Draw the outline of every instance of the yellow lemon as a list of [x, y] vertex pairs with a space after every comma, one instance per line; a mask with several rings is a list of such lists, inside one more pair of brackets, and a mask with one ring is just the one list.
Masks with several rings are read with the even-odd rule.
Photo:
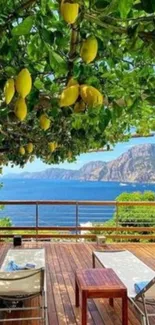
[[66, 88], [70, 87], [71, 86], [78, 85], [78, 81], [71, 77], [68, 82]]
[[71, 3], [62, 1], [61, 6], [61, 13], [65, 21], [70, 24], [73, 24], [76, 20], [78, 16], [79, 10], [79, 4], [77, 3]]
[[20, 98], [18, 99], [17, 100], [15, 106], [14, 112], [17, 118], [21, 121], [23, 121], [25, 118], [27, 114], [27, 106], [25, 100], [26, 99]]
[[44, 114], [43, 113], [40, 117], [39, 122], [40, 122], [40, 126], [43, 130], [47, 130], [50, 126], [51, 123], [48, 117]]
[[17, 92], [19, 93], [22, 98], [24, 98], [30, 93], [32, 85], [32, 81], [31, 76], [28, 70], [28, 69], [24, 68], [26, 69], [22, 69], [18, 75], [16, 79], [15, 85], [16, 87]]
[[86, 106], [84, 102], [82, 101], [77, 102], [74, 106], [74, 111], [75, 113], [79, 113], [85, 111]]
[[95, 88], [91, 86], [87, 85], [81, 85], [80, 88], [80, 94], [84, 102], [88, 105], [93, 107], [97, 106], [101, 106], [103, 103], [103, 95]]
[[6, 104], [9, 104], [11, 101], [14, 95], [15, 91], [15, 89], [14, 80], [10, 78], [10, 80], [9, 78], [5, 84], [4, 88], [4, 92]]
[[57, 147], [58, 146], [56, 142], [50, 142], [48, 143], [49, 149], [51, 152], [55, 151], [55, 150]]
[[26, 150], [29, 154], [33, 152], [33, 148], [34, 148], [32, 143], [28, 143], [26, 146]]
[[60, 100], [60, 107], [61, 107], [65, 106], [64, 107], [73, 105], [76, 101], [78, 99], [79, 93], [79, 85], [73, 85], [75, 86], [71, 86], [67, 88], [65, 88], [61, 95]]
[[71, 160], [72, 158], [72, 152], [70, 151], [68, 151], [68, 160]]
[[96, 38], [91, 36], [87, 38], [83, 43], [81, 49], [80, 54], [82, 58], [85, 63], [89, 63], [93, 61], [95, 58], [97, 54], [98, 48], [98, 43]]
[[22, 145], [19, 149], [19, 153], [22, 155], [25, 155], [25, 149]]

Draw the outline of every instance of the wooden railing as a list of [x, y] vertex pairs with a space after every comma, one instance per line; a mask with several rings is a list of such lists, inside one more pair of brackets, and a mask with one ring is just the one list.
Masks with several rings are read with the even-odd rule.
[[[25, 238], [45, 239], [64, 238], [72, 238], [76, 239], [80, 238], [95, 239], [97, 233], [104, 232], [109, 239], [137, 240], [141, 239], [155, 241], [155, 202], [128, 202], [106, 201], [70, 201], [56, 200], [48, 201], [44, 200], [36, 201], [0, 201], [0, 205], [4, 205], [6, 207], [12, 205], [18, 206], [22, 205], [31, 206], [35, 206], [34, 226], [22, 226], [0, 227], [0, 240], [4, 240], [6, 238], [12, 237], [16, 234], [21, 234]], [[40, 225], [40, 219], [39, 208], [42, 206], [70, 206], [74, 207], [74, 214], [71, 219], [70, 226], [67, 216], [66, 218], [65, 225], [52, 225], [52, 216], [50, 220], [50, 225], [44, 226]], [[152, 208], [152, 216], [151, 223], [148, 219], [147, 226], [144, 226], [142, 219], [143, 226], [137, 226], [137, 221], [130, 224], [120, 223], [120, 209], [123, 207], [142, 207], [148, 209]], [[80, 225], [82, 213], [80, 209], [84, 209], [87, 207], [90, 218], [92, 222], [92, 227]], [[104, 225], [105, 221], [104, 215], [106, 215], [106, 210], [108, 207], [113, 209], [113, 214], [115, 214], [114, 226], [110, 226]], [[100, 222], [92, 219], [92, 211], [93, 207], [98, 207], [97, 213], [100, 217]], [[142, 224], [140, 218], [138, 224]], [[102, 223], [102, 227], [98, 225]], [[5, 209], [3, 213], [5, 214]]]

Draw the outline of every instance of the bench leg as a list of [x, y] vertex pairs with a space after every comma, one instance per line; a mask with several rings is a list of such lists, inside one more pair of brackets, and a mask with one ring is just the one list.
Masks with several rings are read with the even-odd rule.
[[82, 312], [81, 319], [82, 317], [81, 321], [81, 325], [86, 325], [87, 323], [87, 296], [85, 291], [82, 291], [82, 300], [81, 307], [82, 311], [80, 312]]
[[92, 254], [92, 265], [94, 269], [95, 267], [95, 256], [93, 252]]
[[128, 300], [127, 296], [123, 298], [122, 299], [122, 325], [128, 325]]
[[114, 299], [113, 298], [109, 298], [109, 303], [111, 307], [114, 307]]
[[78, 285], [76, 279], [75, 282], [75, 306], [78, 307], [79, 307], [79, 290]]

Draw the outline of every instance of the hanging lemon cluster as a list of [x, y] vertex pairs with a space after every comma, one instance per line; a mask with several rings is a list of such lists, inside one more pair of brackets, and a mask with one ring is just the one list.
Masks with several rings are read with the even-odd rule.
[[20, 146], [19, 151], [19, 152], [21, 155], [25, 155], [26, 153], [31, 154], [33, 151], [34, 147], [32, 143], [28, 143], [24, 148], [24, 146]]
[[8, 79], [4, 87], [4, 94], [6, 103], [9, 104], [11, 101], [15, 93], [15, 89], [19, 95], [19, 97], [15, 103], [14, 113], [19, 120], [22, 121], [24, 120], [27, 114], [27, 107], [25, 99], [28, 94], [30, 93], [32, 85], [32, 81], [31, 76], [28, 70], [29, 69], [24, 68], [26, 69], [22, 69], [18, 75], [15, 80], [12, 78]]
[[[6, 103], [9, 104], [11, 101], [14, 95], [16, 90], [20, 97], [16, 100], [15, 105], [14, 112], [17, 118], [21, 121], [22, 121], [26, 118], [27, 114], [27, 107], [25, 99], [28, 94], [30, 93], [32, 86], [32, 81], [31, 76], [28, 70], [29, 69], [23, 68], [18, 75], [15, 80], [12, 78], [8, 79], [4, 87], [4, 94]], [[43, 113], [40, 117], [39, 122], [40, 126], [43, 130], [47, 130], [50, 126], [50, 121], [48, 117], [44, 114]]]
[[[98, 50], [98, 44], [97, 40], [94, 36], [90, 36], [85, 40], [83, 41], [80, 52], [81, 57], [84, 62], [88, 64], [89, 63], [90, 63], [96, 58]], [[77, 3], [70, 3], [64, 0], [62, 0], [61, 3], [61, 14], [63, 18], [68, 24], [72, 24], [75, 23], [76, 19], [78, 18], [79, 10], [79, 4]]]
[[[32, 81], [31, 76], [28, 70], [29, 69], [23, 68], [15, 79], [11, 78], [6, 81], [4, 88], [4, 92], [5, 100], [6, 104], [9, 104], [13, 98], [16, 90], [19, 96], [15, 103], [14, 112], [14, 113], [19, 120], [22, 121], [26, 118], [27, 114], [27, 107], [25, 99], [28, 94], [30, 93], [32, 86]], [[40, 117], [39, 122], [41, 129], [46, 130], [49, 128], [51, 123], [48, 117], [44, 114], [43, 113]], [[26, 153], [31, 154], [33, 151], [34, 147], [32, 143], [28, 143], [25, 147], [20, 145], [19, 152], [21, 155], [25, 155]], [[50, 143], [50, 151], [52, 152], [56, 149], [56, 145]]]
[[[65, 89], [63, 91], [60, 97], [60, 107], [65, 107], [74, 105], [74, 112], [78, 113], [84, 111], [86, 107], [97, 107], [103, 105], [103, 97], [99, 90], [91, 86], [85, 84], [79, 85], [77, 81], [71, 78]], [[91, 63], [95, 59], [97, 55], [98, 49], [98, 44], [97, 40], [94, 36], [90, 36], [85, 40], [83, 42], [80, 51], [80, 55], [83, 61], [87, 64]], [[74, 24], [78, 17], [79, 11], [79, 4], [75, 3], [70, 3], [64, 0], [62, 0], [61, 5], [61, 14], [66, 22], [70, 24]]]
[[[9, 104], [13, 98], [16, 90], [19, 96], [15, 103], [14, 112], [14, 113], [19, 120], [22, 121], [26, 118], [27, 114], [27, 107], [25, 99], [28, 94], [30, 93], [32, 86], [32, 81], [31, 76], [28, 70], [29, 69], [23, 68], [18, 75], [15, 80], [12, 78], [8, 79], [4, 87], [4, 93], [6, 104]], [[29, 154], [33, 152], [33, 145], [32, 143], [28, 143], [25, 147], [21, 146], [20, 145], [19, 152], [21, 155], [25, 155], [26, 151]]]
[[65, 107], [74, 105], [74, 112], [80, 112], [85, 110], [87, 104], [87, 107], [97, 107], [102, 105], [103, 103], [103, 96], [98, 89], [89, 85], [79, 85], [77, 81], [71, 78], [71, 82], [70, 80], [69, 83], [63, 91], [60, 97], [60, 107]]

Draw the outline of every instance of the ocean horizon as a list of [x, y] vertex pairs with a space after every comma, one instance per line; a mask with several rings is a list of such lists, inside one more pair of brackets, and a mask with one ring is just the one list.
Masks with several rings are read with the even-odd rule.
[[[155, 184], [143, 183], [136, 183], [92, 181], [74, 181], [42, 179], [2, 179], [3, 186], [0, 190], [0, 197], [2, 201], [9, 200], [68, 200], [85, 201], [83, 200], [92, 201], [112, 201], [123, 192], [128, 192], [139, 191], [143, 192], [148, 190], [155, 191]], [[75, 214], [76, 216], [75, 206], [46, 206], [44, 205], [39, 207], [39, 226], [70, 226], [75, 225]], [[8, 217], [11, 219], [14, 226], [35, 226], [35, 206], [18, 205], [20, 206], [8, 205], [10, 206], [5, 206], [4, 210], [0, 211], [0, 218], [4, 217]], [[114, 207], [110, 206], [105, 207], [91, 206], [79, 206], [79, 223], [94, 222], [104, 222], [112, 218], [114, 213]]]

